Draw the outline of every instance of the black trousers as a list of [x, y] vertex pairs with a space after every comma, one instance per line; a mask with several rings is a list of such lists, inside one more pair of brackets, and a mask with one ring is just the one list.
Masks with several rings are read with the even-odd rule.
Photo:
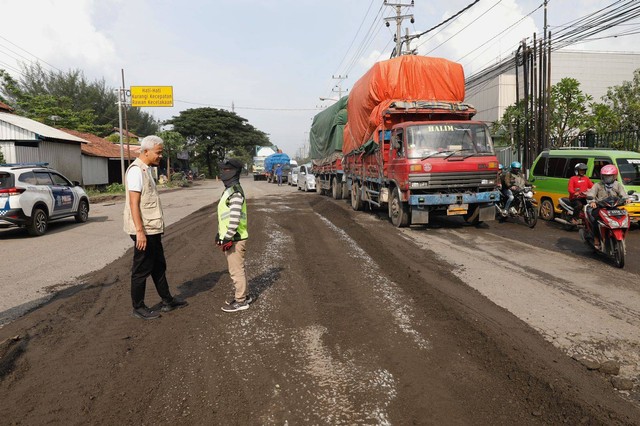
[[573, 218], [577, 219], [579, 215], [579, 214], [587, 203], [586, 199], [584, 198], [575, 198], [571, 200], [571, 201], [574, 211]]
[[[134, 254], [131, 277], [131, 295], [133, 308], [136, 309], [144, 305], [144, 299], [146, 288], [146, 281], [150, 274], [160, 297], [169, 303], [173, 298], [169, 290], [168, 284], [165, 273], [166, 269], [166, 262], [160, 234], [155, 235], [146, 235], [147, 243], [146, 250], [138, 250], [134, 245]], [[136, 243], [136, 235], [131, 235], [132, 240]]]

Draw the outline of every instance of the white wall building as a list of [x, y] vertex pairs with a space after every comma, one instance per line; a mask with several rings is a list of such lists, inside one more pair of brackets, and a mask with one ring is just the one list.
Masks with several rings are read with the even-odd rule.
[[[592, 96], [594, 101], [601, 102], [609, 87], [621, 85], [625, 81], [631, 81], [635, 70], [640, 68], [640, 53], [600, 52], [574, 51], [557, 51], [551, 53], [551, 85], [557, 84], [562, 78], [569, 77], [574, 78], [579, 81], [581, 91]], [[516, 102], [516, 78], [514, 69], [479, 84], [467, 90], [465, 101], [477, 108], [478, 112], [474, 118], [483, 122], [492, 123], [501, 118], [506, 108]], [[523, 98], [523, 79], [521, 73], [519, 77], [520, 97]]]
[[24, 163], [45, 162], [71, 180], [81, 182], [83, 178], [81, 154], [81, 145], [88, 143], [83, 139], [69, 134], [31, 119], [10, 113], [0, 112], [0, 148], [7, 163]]

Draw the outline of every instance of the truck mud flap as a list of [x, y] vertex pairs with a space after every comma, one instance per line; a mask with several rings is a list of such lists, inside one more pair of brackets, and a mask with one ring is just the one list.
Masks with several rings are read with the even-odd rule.
[[476, 209], [476, 213], [480, 214], [479, 215], [479, 221], [483, 222], [495, 220], [495, 207], [494, 205], [490, 205], [488, 206], [480, 206]]
[[420, 209], [414, 207], [414, 208], [411, 209], [411, 225], [424, 225], [429, 223], [429, 211]]

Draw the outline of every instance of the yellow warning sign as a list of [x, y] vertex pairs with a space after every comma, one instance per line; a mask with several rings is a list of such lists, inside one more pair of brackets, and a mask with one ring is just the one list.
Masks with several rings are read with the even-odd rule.
[[173, 86], [131, 86], [130, 88], [132, 107], [173, 107]]

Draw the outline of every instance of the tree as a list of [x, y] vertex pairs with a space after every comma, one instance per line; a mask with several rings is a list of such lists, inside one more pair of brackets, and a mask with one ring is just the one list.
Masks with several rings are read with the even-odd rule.
[[[65, 123], [55, 120], [55, 125], [95, 133], [105, 137], [120, 123], [117, 104], [118, 96], [114, 89], [107, 86], [104, 79], [88, 82], [81, 70], [70, 70], [66, 72], [45, 71], [39, 63], [22, 67], [20, 82], [13, 79], [6, 71], [0, 70], [0, 100], [14, 107], [17, 113], [44, 122], [44, 117], [56, 116], [64, 119], [75, 114], [79, 116]], [[158, 125], [154, 117], [138, 108], [127, 108], [127, 117], [130, 130], [139, 135], [154, 134], [158, 129]], [[61, 113], [49, 113], [56, 108], [63, 108]], [[79, 121], [91, 119], [80, 126]]]
[[513, 140], [520, 134], [520, 138], [524, 138], [525, 118], [525, 101], [523, 98], [519, 103], [508, 106], [503, 114], [502, 118], [494, 123], [492, 131], [493, 134], [499, 134], [505, 132], [510, 133], [510, 139]]
[[638, 123], [640, 123], [640, 69], [635, 70], [631, 81], [624, 81], [621, 85], [610, 87], [603, 99], [608, 106], [619, 121], [619, 128], [622, 130], [638, 130]]
[[213, 165], [223, 159], [230, 152], [246, 161], [242, 156], [247, 156], [250, 148], [256, 145], [269, 145], [270, 143], [265, 133], [258, 130], [248, 123], [248, 120], [232, 112], [214, 108], [196, 108], [180, 112], [179, 116], [174, 116], [168, 123], [173, 124], [175, 131], [183, 135], [186, 139], [188, 147], [192, 150], [196, 157], [200, 161], [207, 167], [208, 174], [211, 178], [218, 169]]
[[4, 164], [5, 162], [5, 161], [2, 151], [0, 151], [0, 164]]
[[178, 153], [184, 149], [186, 139], [179, 133], [175, 131], [164, 131], [157, 134], [162, 138], [164, 142], [163, 156], [166, 157], [167, 165], [167, 179], [171, 179], [171, 159], [175, 157]]
[[557, 146], [562, 146], [569, 145], [572, 140], [583, 130], [587, 128], [589, 124], [589, 119], [587, 109], [588, 102], [592, 100], [591, 96], [582, 92], [579, 87], [580, 83], [575, 78], [563, 78], [555, 85], [551, 86], [550, 109], [550, 126], [549, 130], [552, 138], [555, 138]]
[[595, 102], [590, 104], [591, 110], [591, 115], [588, 117], [589, 127], [597, 133], [606, 133], [618, 130], [621, 128], [621, 117], [615, 112], [611, 106], [605, 103], [599, 103]]

